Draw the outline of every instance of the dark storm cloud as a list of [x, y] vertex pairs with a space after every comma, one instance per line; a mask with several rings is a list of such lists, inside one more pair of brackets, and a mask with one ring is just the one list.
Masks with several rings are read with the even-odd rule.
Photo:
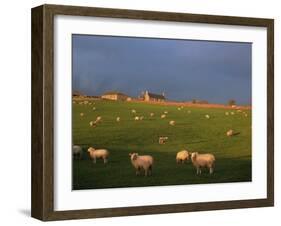
[[249, 104], [251, 101], [251, 43], [220, 42], [158, 39], [99, 36], [73, 35], [73, 90], [77, 90], [89, 95], [99, 95], [108, 90], [115, 90], [123, 92], [131, 96], [138, 96], [142, 91], [147, 90], [158, 93], [165, 92], [167, 98], [174, 100], [181, 100], [202, 99], [218, 103], [225, 103], [230, 99], [234, 99], [241, 104]]

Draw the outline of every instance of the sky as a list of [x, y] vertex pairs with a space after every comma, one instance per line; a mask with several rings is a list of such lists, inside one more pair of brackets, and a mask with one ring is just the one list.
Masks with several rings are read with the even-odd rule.
[[160, 94], [164, 92], [167, 99], [181, 101], [189, 101], [193, 99], [206, 100], [212, 103], [220, 103], [225, 104], [231, 99], [235, 99], [237, 104], [251, 104], [251, 77], [252, 71], [251, 67], [252, 43], [188, 40], [164, 39], [148, 38], [86, 35], [72, 34], [72, 83], [73, 91], [78, 91], [86, 95], [100, 95], [107, 91], [118, 91], [133, 97], [139, 96], [141, 92], [147, 90], [150, 92]]

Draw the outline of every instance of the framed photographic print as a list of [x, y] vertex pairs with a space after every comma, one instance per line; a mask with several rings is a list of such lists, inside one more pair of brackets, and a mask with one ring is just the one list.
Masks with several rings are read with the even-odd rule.
[[274, 21], [269, 19], [236, 17], [115, 9], [52, 5], [43, 5], [32, 9], [32, 216], [45, 221], [54, 220], [107, 217], [133, 215], [272, 206], [274, 202], [274, 42]]

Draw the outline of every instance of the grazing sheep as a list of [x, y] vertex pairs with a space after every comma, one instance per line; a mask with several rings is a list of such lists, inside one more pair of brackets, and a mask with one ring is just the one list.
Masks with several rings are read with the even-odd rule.
[[176, 109], [181, 110], [181, 108], [179, 107]]
[[172, 120], [168, 123], [172, 126], [176, 125], [175, 124], [175, 121], [173, 120]]
[[232, 112], [231, 111], [231, 115], [234, 115], [236, 113]]
[[189, 115], [191, 112], [191, 110], [188, 110]]
[[183, 151], [179, 151], [176, 156], [176, 162], [179, 163], [184, 163], [189, 160], [190, 154], [187, 150], [181, 150]]
[[99, 116], [96, 118], [96, 122], [100, 122], [102, 118], [103, 117]]
[[165, 144], [165, 143], [168, 139], [168, 137], [159, 137], [159, 141], [158, 139], [159, 144]]
[[133, 109], [130, 111], [134, 114], [136, 114], [136, 110], [134, 109]]
[[183, 107], [185, 106], [181, 106], [181, 109], [185, 108]]
[[239, 109], [236, 111], [240, 113], [243, 111]]
[[143, 120], [144, 118], [144, 116], [140, 116], [139, 119], [139, 120]]
[[150, 113], [150, 116], [153, 117], [154, 115], [154, 113]]
[[163, 114], [161, 116], [162, 119], [166, 118], [166, 116], [167, 115]]
[[88, 104], [88, 101], [85, 100], [84, 103], [85, 105]]
[[104, 149], [94, 149], [93, 147], [89, 147], [88, 150], [90, 157], [93, 161], [93, 163], [96, 163], [96, 159], [103, 159], [105, 165], [108, 161], [109, 154], [108, 150]]
[[73, 100], [73, 104], [76, 104], [75, 100], [74, 102]]
[[92, 105], [91, 101], [89, 104], [90, 105]]
[[228, 116], [229, 114], [229, 112], [225, 112], [225, 115]]
[[168, 114], [168, 111], [164, 111], [164, 114]]
[[204, 116], [207, 118], [208, 120], [210, 117], [208, 114]]
[[83, 103], [84, 102], [79, 102], [79, 105], [82, 105]]
[[144, 171], [144, 174], [145, 176], [152, 175], [153, 157], [149, 155], [145, 155], [139, 156], [138, 153], [129, 153], [129, 154], [131, 161], [132, 164], [136, 170], [136, 175], [140, 175], [142, 170]]
[[80, 113], [80, 116], [83, 117], [84, 115], [84, 113]]
[[140, 118], [137, 116], [135, 116], [134, 120], [135, 118], [135, 121], [138, 121]]
[[77, 145], [73, 145], [73, 149], [72, 149], [74, 160], [76, 158], [81, 159], [82, 157], [83, 151], [82, 153], [82, 148], [81, 147]]
[[119, 117], [117, 117], [116, 120], [118, 122], [120, 122], [121, 118]]
[[209, 169], [209, 173], [212, 174], [214, 170], [215, 162], [215, 158], [213, 154], [200, 154], [197, 152], [195, 152], [191, 154], [191, 160], [193, 164], [197, 171], [197, 174], [201, 174], [201, 168], [205, 168], [204, 167]]
[[243, 115], [246, 117], [249, 115], [246, 113]]
[[94, 121], [90, 121], [90, 123], [89, 123], [91, 127], [94, 127], [98, 124]]
[[232, 130], [228, 130], [226, 133], [227, 136], [233, 136], [234, 135], [234, 131], [231, 129]]

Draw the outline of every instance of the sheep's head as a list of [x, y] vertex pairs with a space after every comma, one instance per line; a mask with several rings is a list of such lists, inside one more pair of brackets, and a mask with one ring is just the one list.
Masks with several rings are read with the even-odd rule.
[[136, 160], [138, 156], [138, 153], [129, 153], [129, 155], [131, 159], [132, 160]]
[[96, 150], [92, 147], [89, 147], [88, 150], [89, 154], [90, 152]]
[[198, 152], [194, 152], [192, 153], [191, 154], [191, 159], [194, 160], [195, 160], [198, 154]]

